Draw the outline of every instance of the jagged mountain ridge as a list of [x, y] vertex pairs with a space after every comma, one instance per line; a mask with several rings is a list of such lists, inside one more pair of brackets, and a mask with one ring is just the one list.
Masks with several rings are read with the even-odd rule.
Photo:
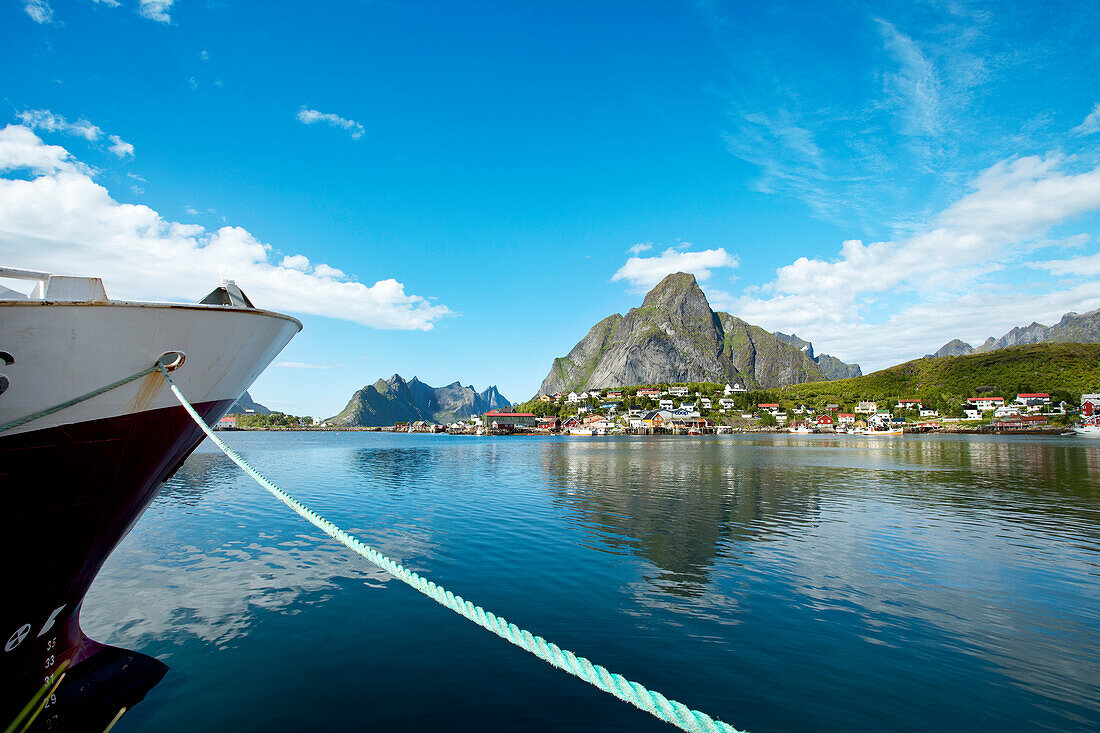
[[1056, 325], [1048, 326], [1034, 322], [1027, 326], [1013, 328], [999, 338], [990, 337], [976, 348], [958, 339], [950, 341], [929, 357], [968, 355], [974, 353], [985, 353], [1019, 345], [1056, 342], [1065, 343], [1100, 343], [1100, 308], [1081, 314], [1067, 312]]
[[256, 403], [246, 390], [232, 407], [229, 411], [230, 414], [251, 412], [255, 414], [272, 414], [271, 410], [262, 404]]
[[443, 387], [432, 387], [414, 377], [406, 382], [398, 373], [386, 380], [380, 379], [354, 393], [345, 408], [337, 415], [327, 421], [331, 425], [354, 427], [367, 427], [388, 426], [400, 422], [425, 421], [435, 423], [449, 423], [494, 409], [508, 408], [512, 405], [493, 385], [478, 393], [472, 386], [464, 386], [457, 381]]
[[540, 388], [540, 394], [631, 385], [699, 381], [740, 383], [750, 388], [767, 388], [827, 379], [823, 368], [804, 352], [763, 329], [726, 313], [713, 311], [693, 274], [675, 273], [664, 278], [645, 297], [643, 304], [624, 315], [614, 314], [598, 322], [567, 356], [556, 358]]
[[778, 331], [773, 333], [776, 337], [801, 350], [820, 366], [829, 380], [841, 379], [862, 376], [862, 372], [859, 364], [848, 364], [838, 358], [828, 354], [815, 355], [812, 343], [804, 340], [793, 334], [788, 335]]

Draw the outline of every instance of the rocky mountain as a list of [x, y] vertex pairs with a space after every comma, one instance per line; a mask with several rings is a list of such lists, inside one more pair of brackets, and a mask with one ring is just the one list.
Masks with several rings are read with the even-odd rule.
[[828, 354], [815, 355], [812, 343], [804, 340], [793, 334], [789, 335], [779, 332], [774, 332], [774, 336], [803, 351], [821, 367], [827, 379], [832, 380], [862, 376], [862, 371], [858, 364], [848, 364], [833, 356]]
[[1100, 308], [1083, 314], [1071, 312], [1064, 314], [1060, 322], [1050, 327], [1034, 322], [1027, 326], [1014, 328], [999, 338], [990, 337], [976, 348], [958, 339], [950, 341], [929, 357], [968, 355], [972, 353], [984, 353], [1019, 345], [1056, 342], [1065, 343], [1100, 343]]
[[248, 392], [246, 391], [234, 404], [229, 411], [230, 414], [251, 412], [255, 414], [271, 414], [271, 410], [261, 404], [255, 402]]
[[398, 373], [386, 380], [382, 379], [355, 392], [343, 410], [336, 416], [327, 420], [330, 425], [357, 427], [389, 426], [399, 422], [425, 421], [435, 423], [449, 423], [494, 409], [508, 408], [512, 405], [492, 386], [481, 392], [476, 392], [472, 386], [464, 386], [458, 381], [443, 387], [431, 387], [415, 377], [406, 382]]
[[556, 358], [540, 389], [540, 395], [592, 388], [693, 381], [738, 382], [750, 388], [767, 388], [827, 379], [822, 367], [803, 351], [763, 329], [724, 312], [714, 312], [692, 274], [676, 273], [667, 276], [646, 295], [642, 305], [623, 316], [614, 314], [597, 323], [566, 357]]

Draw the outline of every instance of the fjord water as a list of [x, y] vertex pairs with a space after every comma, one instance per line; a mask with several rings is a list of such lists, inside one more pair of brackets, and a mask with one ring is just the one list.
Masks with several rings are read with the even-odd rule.
[[[757, 436], [578, 438], [458, 437], [356, 433], [230, 433], [225, 440], [273, 481], [360, 539], [458, 594], [589, 659], [724, 721], [747, 730], [1094, 730], [1100, 727], [1100, 444], [1066, 438]], [[82, 624], [93, 638], [156, 656], [171, 666], [165, 680], [121, 720], [115, 731], [272, 730], [667, 730], [671, 728], [492, 636], [372, 567], [292, 514], [206, 442], [184, 465], [107, 563], [85, 601]]]

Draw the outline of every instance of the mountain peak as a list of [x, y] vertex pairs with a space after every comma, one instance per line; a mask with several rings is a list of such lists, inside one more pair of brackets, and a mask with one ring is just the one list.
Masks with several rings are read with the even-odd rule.
[[689, 273], [678, 272], [667, 275], [647, 293], [641, 307], [666, 307], [671, 304], [687, 301], [700, 301], [709, 308], [709, 304], [694, 275]]

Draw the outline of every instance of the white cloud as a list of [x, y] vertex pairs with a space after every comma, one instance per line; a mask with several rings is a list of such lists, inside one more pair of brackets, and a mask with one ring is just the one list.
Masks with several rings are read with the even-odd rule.
[[1080, 135], [1092, 134], [1100, 131], [1100, 103], [1097, 103], [1093, 109], [1081, 124], [1071, 130], [1072, 133]]
[[914, 40], [897, 30], [895, 26], [883, 19], [876, 19], [883, 37], [886, 49], [893, 54], [899, 65], [898, 72], [884, 74], [884, 86], [889, 99], [901, 110], [905, 133], [912, 135], [937, 135], [942, 129], [940, 91], [941, 85], [934, 66], [928, 60]]
[[92, 0], [97, 4], [102, 4], [112, 8], [119, 7], [120, 3], [119, 0]]
[[[260, 307], [341, 319], [377, 328], [429, 330], [441, 319], [453, 314], [446, 306], [429, 303], [428, 298], [407, 294], [401, 282], [385, 278], [370, 286], [343, 277], [335, 268], [322, 264], [302, 270], [273, 263], [270, 248], [242, 228], [227, 226], [211, 232], [202, 226], [169, 221], [147, 206], [119, 203], [62, 147], [46, 145], [28, 128], [12, 124], [0, 131], [0, 171], [31, 170], [38, 175], [30, 180], [0, 177], [0, 262], [64, 274], [102, 276], [110, 296], [118, 298], [165, 300], [196, 300], [223, 278], [234, 278]], [[293, 264], [302, 264], [291, 254]]]
[[[882, 358], [887, 365], [913, 347], [933, 349], [943, 342], [959, 335], [958, 328], [978, 322], [985, 331], [1010, 313], [1029, 322], [1040, 315], [1044, 301], [1048, 307], [1084, 308], [1079, 300], [1100, 301], [1081, 288], [1047, 294], [1028, 293], [1027, 297], [1006, 297], [1004, 286], [982, 285], [995, 272], [1034, 247], [1050, 228], [1100, 207], [1100, 167], [1077, 174], [1064, 173], [1060, 157], [1021, 158], [999, 162], [977, 177], [973, 191], [943, 211], [925, 233], [896, 242], [845, 241], [836, 260], [802, 258], [777, 270], [775, 279], [755, 292], [748, 292], [733, 304], [738, 315], [772, 330], [794, 330], [812, 338], [820, 351], [847, 351], [847, 358]], [[1051, 263], [1047, 270], [1084, 273], [1089, 266], [1085, 258]], [[895, 304], [898, 298], [918, 301], [899, 312]]]
[[350, 119], [344, 118], [332, 113], [325, 113], [302, 106], [296, 116], [299, 121], [307, 125], [322, 122], [348, 131], [352, 138], [358, 140], [365, 134], [365, 129], [362, 124]]
[[[104, 131], [96, 125], [82, 118], [72, 122], [60, 115], [55, 114], [47, 110], [25, 110], [16, 114], [17, 118], [28, 128], [64, 134], [83, 138], [89, 142], [98, 143], [104, 136]], [[117, 135], [107, 135], [109, 143], [108, 150], [120, 158], [134, 155], [134, 145], [124, 141]]]
[[1034, 264], [1033, 267], [1047, 270], [1053, 274], [1058, 275], [1093, 276], [1100, 275], [1100, 251], [1095, 254], [1059, 260], [1052, 260]]
[[637, 256], [646, 251], [651, 250], [653, 246], [652, 243], [647, 242], [645, 243], [639, 243], [634, 245], [627, 250], [631, 255]]
[[51, 7], [46, 0], [24, 0], [24, 10], [31, 19], [40, 24], [49, 23], [52, 18], [53, 12]]
[[135, 147], [131, 144], [122, 140], [119, 136], [111, 134], [109, 137], [110, 144], [108, 150], [120, 158], [128, 157], [133, 157]]
[[170, 23], [171, 19], [169, 13], [175, 0], [140, 0], [138, 12], [141, 16], [154, 21], [164, 23]]
[[712, 270], [724, 268], [736, 268], [739, 263], [737, 257], [728, 253], [724, 248], [720, 248], [697, 251], [685, 251], [683, 247], [690, 247], [690, 243], [682, 243], [668, 248], [658, 256], [648, 257], [633, 256], [612, 275], [611, 281], [626, 280], [634, 292], [645, 292], [667, 275], [676, 272], [686, 272], [694, 274], [697, 280], [702, 281], [709, 279]]
[[26, 169], [34, 173], [48, 175], [64, 171], [69, 172], [81, 171], [82, 166], [69, 152], [60, 146], [44, 144], [29, 128], [16, 125], [9, 125], [0, 131], [0, 172]]
[[56, 115], [47, 110], [26, 110], [16, 114], [22, 123], [29, 128], [51, 132], [59, 132], [65, 134], [82, 137], [90, 142], [96, 142], [102, 137], [103, 131], [97, 126], [84, 119], [80, 119], [74, 122], [70, 122], [60, 115]]

